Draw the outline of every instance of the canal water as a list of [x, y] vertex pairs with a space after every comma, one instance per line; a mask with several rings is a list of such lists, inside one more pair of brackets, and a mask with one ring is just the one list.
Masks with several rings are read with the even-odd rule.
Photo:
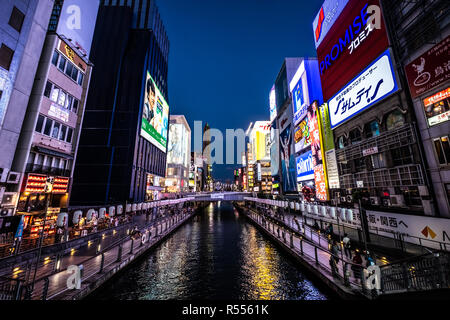
[[327, 300], [327, 295], [307, 278], [297, 264], [286, 254], [266, 238], [228, 203], [219, 203], [205, 208], [204, 212], [179, 229], [158, 247], [138, 262], [112, 279], [87, 298], [98, 300], [248, 300]]

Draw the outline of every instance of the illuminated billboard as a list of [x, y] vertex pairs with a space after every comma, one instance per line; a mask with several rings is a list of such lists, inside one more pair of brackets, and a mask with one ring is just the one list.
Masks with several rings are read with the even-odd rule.
[[450, 87], [437, 93], [432, 96], [427, 98], [423, 101], [425, 109], [425, 113], [428, 123], [430, 127], [450, 120]]
[[270, 127], [271, 129], [270, 121], [256, 121], [254, 127], [251, 132], [250, 136], [250, 140], [252, 147], [253, 159], [254, 161], [265, 160], [270, 160]]
[[168, 122], [169, 112], [169, 107], [166, 101], [149, 72], [147, 72], [147, 76], [145, 90], [144, 104], [141, 131], [141, 136], [154, 145], [163, 152], [167, 152], [167, 139], [169, 120]]
[[309, 127], [308, 122], [308, 117], [305, 117], [300, 123], [300, 124], [296, 126], [294, 133], [295, 151], [296, 153], [300, 152], [311, 145], [311, 139]]
[[322, 42], [325, 37], [328, 33], [336, 20], [339, 16], [347, 4], [349, 0], [326, 0], [323, 4], [317, 15], [313, 22], [313, 27], [315, 44], [316, 50]]
[[72, 42], [82, 54], [86, 55], [88, 59], [90, 51], [99, 7], [99, 0], [64, 0], [56, 32], [60, 35], [72, 40]]
[[[389, 43], [386, 31], [386, 27], [383, 19], [379, 0], [349, 0], [338, 17], [334, 19], [334, 23], [328, 32], [327, 35], [317, 47], [317, 54], [319, 61], [319, 67], [324, 99], [327, 101], [357, 74], [368, 65], [385, 50], [389, 47]], [[316, 28], [312, 31], [316, 34]]]
[[270, 110], [270, 122], [272, 122], [277, 116], [276, 97], [276, 95], [275, 86], [273, 86], [270, 92], [269, 100]]
[[390, 53], [388, 49], [377, 59], [365, 69], [332, 98], [328, 103], [329, 107], [331, 127], [333, 129], [339, 125], [380, 101], [398, 90], [398, 86], [395, 76]]
[[314, 173], [312, 151], [309, 151], [296, 158], [297, 183], [298, 182], [313, 180], [314, 178]]
[[188, 163], [189, 159], [188, 155], [189, 149], [189, 142], [188, 137], [190, 133], [187, 131], [186, 127], [182, 124], [176, 123], [172, 123], [169, 127], [169, 133], [170, 131], [167, 156], [167, 163], [170, 164], [182, 165], [188, 168]]

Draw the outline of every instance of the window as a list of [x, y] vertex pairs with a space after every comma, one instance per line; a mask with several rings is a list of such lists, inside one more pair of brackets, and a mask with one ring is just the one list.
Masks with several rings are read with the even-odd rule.
[[67, 130], [67, 127], [63, 125], [62, 124], [59, 136], [59, 140], [60, 140], [64, 141], [65, 139], [66, 134]]
[[78, 100], [74, 98], [73, 101], [74, 99], [72, 107], [72, 111], [77, 114], [79, 102]]
[[56, 103], [58, 100], [60, 89], [55, 86], [54, 85], [50, 99], [54, 102]]
[[405, 118], [403, 114], [399, 110], [395, 110], [388, 115], [386, 122], [387, 130], [390, 130], [401, 127], [405, 124]]
[[424, 100], [424, 104], [426, 117], [428, 121], [429, 126], [433, 126], [447, 121], [450, 119], [450, 87]]
[[58, 102], [58, 104], [62, 106], [65, 106], [66, 100], [66, 93], [61, 90], [60, 91]]
[[78, 73], [79, 73], [78, 69], [75, 67], [73, 67], [72, 74], [71, 73], [71, 78], [75, 81], [77, 81], [78, 77]]
[[47, 81], [46, 86], [44, 90], [44, 96], [46, 96], [47, 98], [51, 98], [50, 97], [52, 90], [52, 86], [53, 86], [51, 82]]
[[71, 77], [73, 69], [74, 68], [72, 64], [69, 62], [67, 65], [65, 72], [66, 75], [70, 77]]
[[372, 168], [375, 169], [385, 168], [386, 167], [384, 155], [382, 154], [378, 154], [374, 155], [371, 155], [370, 158], [370, 163]]
[[25, 16], [20, 10], [15, 7], [13, 7], [12, 13], [10, 17], [9, 24], [12, 27], [17, 31], [20, 33], [24, 20]]
[[41, 132], [42, 132], [43, 125], [45, 118], [44, 116], [40, 115], [39, 115], [35, 130], [35, 131], [40, 133]]
[[347, 144], [346, 145], [346, 140], [344, 136], [342, 136], [338, 138], [338, 148], [340, 149], [344, 149]]
[[26, 163], [30, 164], [34, 164], [36, 156], [36, 153], [32, 152], [29, 155], [28, 162]]
[[46, 117], [46, 121], [44, 131], [43, 133], [48, 136], [50, 136], [52, 126], [53, 122], [53, 121], [47, 118]]
[[72, 141], [73, 130], [72, 128], [68, 128], [68, 134], [67, 132], [66, 142], [71, 143]]
[[448, 135], [437, 139], [434, 139], [434, 142], [436, 150], [438, 160], [440, 165], [446, 165], [450, 164], [450, 146], [449, 139]]
[[414, 163], [413, 162], [413, 155], [411, 150], [409, 146], [405, 146], [397, 149], [392, 150], [392, 156], [394, 164], [394, 166], [400, 166], [410, 164]]
[[56, 122], [55, 122], [52, 130], [52, 134], [51, 137], [56, 139], [60, 138], [59, 137], [60, 124]]
[[445, 184], [446, 191], [449, 202], [450, 202], [450, 184]]
[[361, 132], [358, 128], [351, 131], [350, 132], [349, 136], [351, 144], [356, 144], [361, 141], [362, 137], [361, 136]]
[[50, 167], [52, 166], [53, 158], [54, 157], [47, 156], [45, 161], [45, 165], [46, 167]]
[[84, 76], [80, 71], [78, 79], [78, 84], [81, 86], [83, 82], [84, 78]]
[[58, 64], [59, 56], [60, 56], [58, 52], [56, 51], [55, 51], [52, 58], [52, 64], [55, 66], [59, 65]]
[[5, 68], [3, 69], [9, 70], [14, 53], [14, 51], [7, 46], [3, 44], [2, 45], [0, 48], [0, 67]]
[[364, 129], [366, 138], [370, 138], [375, 137], [380, 135], [380, 131], [378, 122], [376, 120], [366, 124]]
[[58, 68], [63, 72], [64, 72], [66, 66], [67, 60], [63, 57], [61, 55], [61, 57]]
[[70, 110], [73, 102], [73, 97], [70, 95], [69, 94], [66, 100], [66, 103], [65, 108], [69, 110]]

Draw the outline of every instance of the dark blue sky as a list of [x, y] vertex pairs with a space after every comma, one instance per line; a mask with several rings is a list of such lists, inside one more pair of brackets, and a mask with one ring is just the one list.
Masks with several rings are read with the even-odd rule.
[[[269, 109], [268, 102], [269, 92], [285, 57], [316, 56], [313, 37], [312, 23], [323, 1], [319, 0], [168, 0], [158, 0], [158, 6], [167, 31], [170, 42], [169, 73], [169, 100], [172, 114], [184, 114], [193, 130], [194, 121], [208, 122], [210, 126], [221, 130], [241, 128], [246, 130], [250, 122], [261, 120], [269, 120]], [[214, 177], [223, 180], [232, 178], [234, 166], [215, 166]]]

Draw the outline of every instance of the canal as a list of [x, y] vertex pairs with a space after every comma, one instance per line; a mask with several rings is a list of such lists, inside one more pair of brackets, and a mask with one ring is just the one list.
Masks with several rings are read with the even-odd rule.
[[324, 288], [320, 289], [318, 285], [309, 280], [296, 262], [266, 238], [228, 203], [219, 203], [205, 208], [203, 212], [186, 224], [154, 250], [90, 295], [87, 299], [104, 300], [224, 300], [228, 299], [239, 300], [325, 300], [329, 297]]

